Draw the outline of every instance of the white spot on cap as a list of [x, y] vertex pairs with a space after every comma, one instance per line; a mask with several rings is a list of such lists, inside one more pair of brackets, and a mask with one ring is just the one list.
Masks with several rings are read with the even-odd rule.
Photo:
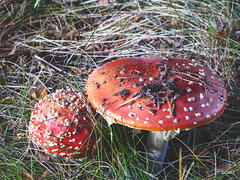
[[52, 141], [46, 140], [47, 143], [54, 143]]
[[193, 81], [188, 81], [190, 82], [187, 84], [192, 85], [195, 83]]
[[202, 106], [203, 108], [207, 106], [205, 104], [201, 104], [201, 108]]
[[203, 72], [199, 72], [200, 75], [205, 76], [205, 73]]
[[195, 125], [198, 123], [195, 121], [192, 123]]
[[120, 71], [121, 74], [125, 74], [126, 72], [126, 70], [124, 69]]
[[144, 124], [148, 124], [150, 122], [146, 121], [145, 120]]
[[210, 118], [210, 117], [209, 113], [207, 116], [206, 114], [206, 118]]
[[190, 102], [195, 101], [195, 97], [189, 97], [188, 100]]
[[209, 102], [213, 101], [212, 100], [212, 98], [209, 98]]
[[193, 107], [189, 107], [189, 111], [192, 111], [193, 109]]
[[187, 92], [192, 92], [192, 89], [188, 87], [186, 87]]
[[143, 82], [144, 80], [141, 76], [139, 79], [140, 82]]
[[210, 76], [211, 79], [214, 80], [215, 80], [215, 77], [214, 76]]
[[165, 122], [163, 120], [159, 120], [159, 123], [162, 124]]
[[70, 142], [75, 142], [77, 140], [74, 138], [70, 140], [68, 141]]
[[179, 120], [178, 119], [174, 119], [174, 123], [178, 123]]
[[49, 147], [54, 147], [55, 146], [54, 143], [49, 143], [49, 145], [48, 143]]
[[58, 155], [63, 156], [67, 155], [65, 154], [67, 153], [61, 153]]
[[183, 108], [185, 112], [189, 111], [190, 110], [186, 107]]
[[78, 119], [74, 119], [74, 121], [77, 125], [79, 121]]
[[189, 120], [191, 118], [189, 116], [185, 116], [186, 120]]
[[153, 81], [154, 79], [155, 78], [151, 77], [150, 76], [149, 81]]
[[45, 144], [44, 142], [43, 147], [47, 148], [48, 146], [46, 142]]
[[200, 94], [200, 98], [201, 100], [205, 97], [204, 96], [201, 92]]
[[201, 115], [201, 113], [195, 113], [196, 118], [197, 117], [200, 117]]

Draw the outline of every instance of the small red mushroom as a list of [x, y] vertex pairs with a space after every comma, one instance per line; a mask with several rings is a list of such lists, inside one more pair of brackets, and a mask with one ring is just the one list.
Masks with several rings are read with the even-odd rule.
[[94, 112], [94, 110], [88, 102], [86, 96], [81, 94], [74, 91], [66, 90], [57, 90], [56, 92], [45, 97], [38, 102], [35, 109], [32, 113], [31, 118], [28, 129], [32, 139], [35, 143], [43, 148], [47, 152], [49, 152], [55, 155], [59, 155], [64, 157], [81, 158], [85, 157], [87, 153], [91, 152], [93, 145], [96, 144], [96, 137], [94, 129], [93, 118], [95, 117], [90, 117], [90, 112]]
[[[194, 60], [171, 58], [123, 58], [107, 63], [93, 71], [88, 80], [86, 88], [89, 100], [93, 106], [102, 114], [103, 114], [110, 123], [118, 123], [133, 128], [145, 130], [149, 131], [148, 140], [146, 145], [150, 160], [151, 159], [163, 162], [166, 151], [168, 140], [180, 132], [180, 130], [185, 130], [206, 124], [212, 121], [222, 114], [227, 104], [227, 92], [220, 78], [213, 71]], [[161, 168], [156, 168], [157, 171]]]

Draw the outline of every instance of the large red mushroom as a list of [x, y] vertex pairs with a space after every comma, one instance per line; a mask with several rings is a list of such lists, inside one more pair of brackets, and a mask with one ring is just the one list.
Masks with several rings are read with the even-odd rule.
[[111, 123], [118, 123], [135, 129], [148, 130], [148, 138], [146, 146], [149, 158], [156, 161], [156, 171], [160, 170], [164, 159], [169, 139], [170, 139], [180, 132], [180, 130], [185, 130], [206, 124], [212, 121], [222, 114], [227, 104], [227, 92], [221, 80], [216, 73], [205, 66], [194, 60], [171, 58], [140, 58], [126, 58], [120, 59], [107, 63], [102, 66], [95, 69], [88, 79], [86, 88], [89, 100], [94, 107]]
[[96, 114], [91, 106], [87, 100], [86, 96], [74, 91], [68, 90], [57, 90], [56, 92], [45, 97], [38, 102], [35, 109], [32, 113], [30, 122], [28, 127], [31, 138], [35, 143], [41, 147], [47, 152], [57, 155], [70, 158], [82, 158], [86, 156], [90, 153], [94, 144], [96, 144], [96, 135], [97, 131], [94, 127], [94, 116], [91, 117], [92, 114]]

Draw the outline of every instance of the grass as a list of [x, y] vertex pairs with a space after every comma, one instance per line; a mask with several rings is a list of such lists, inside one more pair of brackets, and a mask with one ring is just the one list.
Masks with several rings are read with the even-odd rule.
[[[170, 179], [237, 179], [240, 175], [240, 161], [239, 125], [240, 109], [239, 105], [240, 59], [240, 31], [239, 2], [232, 0], [221, 1], [207, 0], [203, 1], [197, 0], [193, 1], [183, 0], [131, 1], [123, 3], [113, 3], [106, 6], [94, 3], [80, 4], [75, 1], [64, 3], [57, 1], [43, 1], [34, 9], [35, 1], [18, 1], [10, 0], [0, 2], [0, 145], [0, 179], [40, 178], [51, 179]], [[48, 94], [59, 88], [69, 86], [85, 92], [85, 84], [89, 74], [97, 67], [114, 59], [131, 56], [170, 56], [193, 59], [207, 65], [219, 74], [227, 88], [229, 96], [229, 104], [223, 115], [210, 124], [182, 133], [170, 141], [163, 170], [157, 174], [151, 173], [148, 167], [142, 165], [142, 154], [139, 150], [144, 149], [146, 131], [137, 134], [130, 129], [117, 125], [111, 126], [112, 132], [107, 126], [105, 132], [101, 136], [101, 143], [98, 149], [98, 154], [83, 161], [71, 161], [47, 155], [42, 149], [34, 146], [28, 137], [27, 128], [31, 112], [38, 99], [43, 95], [41, 89], [45, 89]]]

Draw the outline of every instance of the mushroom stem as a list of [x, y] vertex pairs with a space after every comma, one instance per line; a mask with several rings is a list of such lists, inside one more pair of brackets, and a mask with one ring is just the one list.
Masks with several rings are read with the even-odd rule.
[[156, 172], [158, 172], [162, 169], [168, 145], [168, 141], [173, 138], [180, 133], [180, 129], [176, 129], [178, 130], [166, 131], [149, 131], [148, 133], [148, 137], [146, 145], [147, 153], [147, 154], [149, 161], [150, 168]]
[[156, 172], [158, 172], [162, 169], [168, 145], [168, 140], [166, 139], [165, 141], [165, 132], [163, 131], [149, 131], [147, 141], [146, 148], [147, 150], [147, 154], [149, 161], [150, 168]]

